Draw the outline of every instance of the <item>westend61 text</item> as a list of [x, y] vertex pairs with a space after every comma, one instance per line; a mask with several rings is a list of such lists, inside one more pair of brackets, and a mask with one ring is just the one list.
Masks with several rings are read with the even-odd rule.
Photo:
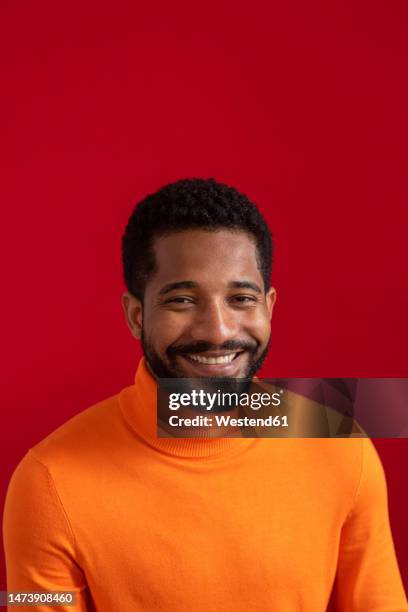
[[[265, 418], [252, 418], [250, 417], [234, 418], [228, 415], [218, 415], [214, 416], [217, 427], [288, 427], [288, 419], [286, 415], [280, 416], [273, 416], [271, 415]], [[213, 417], [203, 416], [199, 415], [192, 418], [184, 418], [176, 416], [171, 416], [169, 419], [169, 424], [174, 427], [211, 427], [214, 425], [214, 421]]]
[[169, 410], [177, 410], [181, 407], [190, 407], [188, 406], [201, 407], [210, 410], [216, 405], [226, 407], [247, 406], [254, 410], [258, 410], [262, 407], [269, 406], [279, 406], [281, 402], [280, 392], [271, 394], [265, 393], [229, 393], [218, 391], [214, 393], [209, 393], [202, 390], [193, 390], [188, 393], [171, 393], [169, 396]]

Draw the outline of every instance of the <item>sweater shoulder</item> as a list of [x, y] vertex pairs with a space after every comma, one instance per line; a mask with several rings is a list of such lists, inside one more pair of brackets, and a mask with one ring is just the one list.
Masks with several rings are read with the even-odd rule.
[[30, 449], [36, 459], [48, 467], [73, 460], [77, 462], [86, 461], [99, 455], [103, 455], [110, 451], [111, 447], [119, 444], [126, 431], [119, 406], [119, 398], [121, 391], [94, 404], [75, 415], [58, 427]]

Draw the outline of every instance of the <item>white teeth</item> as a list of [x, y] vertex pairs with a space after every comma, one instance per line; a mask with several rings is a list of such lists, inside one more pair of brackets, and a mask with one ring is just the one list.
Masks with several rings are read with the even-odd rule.
[[199, 355], [189, 354], [189, 358], [200, 363], [211, 365], [220, 364], [227, 364], [231, 362], [237, 353], [233, 353], [226, 355], [214, 358], [215, 357], [206, 357]]

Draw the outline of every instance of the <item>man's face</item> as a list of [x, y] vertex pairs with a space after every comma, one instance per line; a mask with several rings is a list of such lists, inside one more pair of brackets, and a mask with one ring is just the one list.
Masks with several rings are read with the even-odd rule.
[[182, 377], [189, 378], [218, 377], [251, 378], [260, 367], [267, 353], [270, 336], [270, 323], [276, 292], [272, 287], [265, 295], [263, 280], [257, 264], [255, 243], [248, 234], [242, 231], [221, 230], [214, 232], [197, 229], [174, 233], [154, 239], [154, 248], [157, 270], [147, 284], [144, 297], [143, 308], [138, 300], [129, 294], [124, 294], [123, 303], [133, 335], [141, 338], [147, 364], [155, 376], [163, 378]]

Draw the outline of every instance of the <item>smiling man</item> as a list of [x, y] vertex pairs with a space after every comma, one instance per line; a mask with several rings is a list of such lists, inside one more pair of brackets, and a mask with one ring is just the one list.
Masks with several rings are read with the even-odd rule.
[[131, 215], [123, 239], [124, 274], [127, 290], [121, 298], [126, 320], [133, 336], [141, 339], [144, 355], [137, 368], [134, 384], [74, 417], [29, 451], [17, 468], [9, 486], [4, 517], [5, 545], [9, 591], [74, 591], [76, 605], [54, 607], [60, 610], [195, 612], [210, 611], [245, 612], [325, 612], [331, 595], [340, 612], [402, 612], [408, 609], [396, 560], [388, 516], [386, 482], [379, 458], [369, 439], [257, 439], [230, 437], [162, 438], [156, 432], [156, 394], [158, 378], [252, 378], [262, 365], [268, 350], [276, 291], [270, 284], [272, 241], [268, 227], [255, 205], [237, 190], [212, 180], [192, 179], [172, 183], [142, 200]]
[[258, 370], [266, 356], [270, 334], [270, 321], [276, 294], [275, 289], [267, 287], [257, 264], [257, 243], [245, 230], [221, 229], [214, 231], [198, 229], [186, 229], [154, 239], [153, 244], [157, 268], [157, 272], [146, 288], [143, 301], [129, 292], [122, 297], [128, 322], [133, 335], [142, 339], [142, 345], [149, 369], [158, 377], [184, 377], [188, 378], [213, 376], [234, 377], [250, 377]]

